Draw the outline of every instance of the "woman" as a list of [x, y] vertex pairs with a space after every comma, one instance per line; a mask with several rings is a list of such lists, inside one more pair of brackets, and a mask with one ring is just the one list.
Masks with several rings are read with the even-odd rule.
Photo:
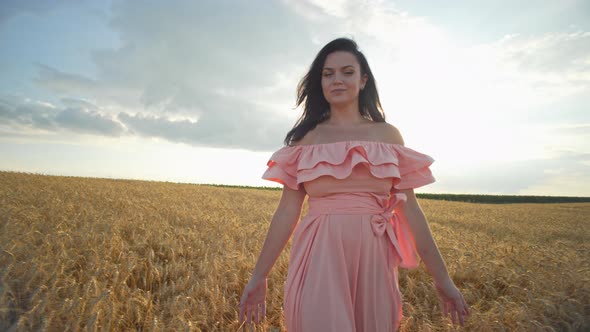
[[[324, 46], [299, 84], [297, 106], [304, 104], [303, 114], [285, 139], [286, 146], [272, 154], [263, 178], [284, 184], [283, 192], [253, 274], [243, 293], [240, 303], [240, 321], [259, 322], [266, 314], [267, 275], [292, 234], [293, 238], [284, 298], [284, 314], [289, 332], [308, 331], [392, 331], [398, 329], [402, 316], [401, 294], [398, 287], [398, 267], [413, 268], [418, 266], [417, 253], [433, 278], [445, 317], [449, 313], [454, 323], [463, 324], [468, 308], [463, 296], [451, 279], [412, 189], [435, 181], [429, 168], [433, 161], [431, 157], [406, 147], [399, 130], [385, 121], [373, 75], [365, 58], [353, 40], [340, 37]], [[298, 223], [305, 195], [309, 195], [307, 215]]]

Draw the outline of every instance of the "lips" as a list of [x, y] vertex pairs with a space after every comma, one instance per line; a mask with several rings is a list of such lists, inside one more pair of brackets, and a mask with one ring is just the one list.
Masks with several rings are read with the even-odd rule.
[[336, 89], [331, 91], [332, 93], [339, 92], [343, 92], [347, 90], [344, 89]]

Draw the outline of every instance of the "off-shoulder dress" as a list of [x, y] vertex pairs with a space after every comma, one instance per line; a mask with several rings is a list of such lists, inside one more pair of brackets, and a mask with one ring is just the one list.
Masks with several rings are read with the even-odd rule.
[[429, 167], [435, 161], [432, 157], [399, 144], [369, 141], [343, 141], [339, 142], [308, 145], [285, 146], [272, 154], [262, 178], [280, 183], [293, 189], [304, 187], [308, 196], [308, 212], [298, 223], [293, 233], [287, 278], [284, 288], [283, 310], [288, 332], [329, 331], [339, 332], [354, 331], [395, 331], [399, 326], [402, 316], [402, 301], [398, 283], [398, 267], [413, 268], [418, 266], [414, 238], [403, 215], [398, 212], [408, 198], [400, 190], [419, 187], [436, 181]]

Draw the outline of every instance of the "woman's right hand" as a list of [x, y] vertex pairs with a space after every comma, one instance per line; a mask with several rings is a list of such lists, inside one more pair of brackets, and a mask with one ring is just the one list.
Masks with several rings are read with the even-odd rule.
[[258, 278], [253, 276], [245, 287], [239, 305], [240, 310], [239, 319], [241, 324], [246, 319], [248, 324], [254, 322], [257, 324], [265, 318], [266, 314], [266, 304], [267, 282], [267, 278]]

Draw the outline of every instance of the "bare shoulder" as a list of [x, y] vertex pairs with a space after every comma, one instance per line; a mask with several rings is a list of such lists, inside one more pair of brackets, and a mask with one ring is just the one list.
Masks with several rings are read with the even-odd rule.
[[386, 122], [375, 123], [377, 131], [376, 132], [379, 137], [380, 141], [387, 143], [397, 144], [404, 145], [404, 141], [401, 133], [398, 128], [393, 125]]
[[291, 143], [292, 146], [304, 145], [308, 145], [313, 144], [316, 142], [316, 138], [318, 134], [318, 127], [316, 126], [315, 128], [307, 132], [304, 136], [304, 137], [297, 141]]

